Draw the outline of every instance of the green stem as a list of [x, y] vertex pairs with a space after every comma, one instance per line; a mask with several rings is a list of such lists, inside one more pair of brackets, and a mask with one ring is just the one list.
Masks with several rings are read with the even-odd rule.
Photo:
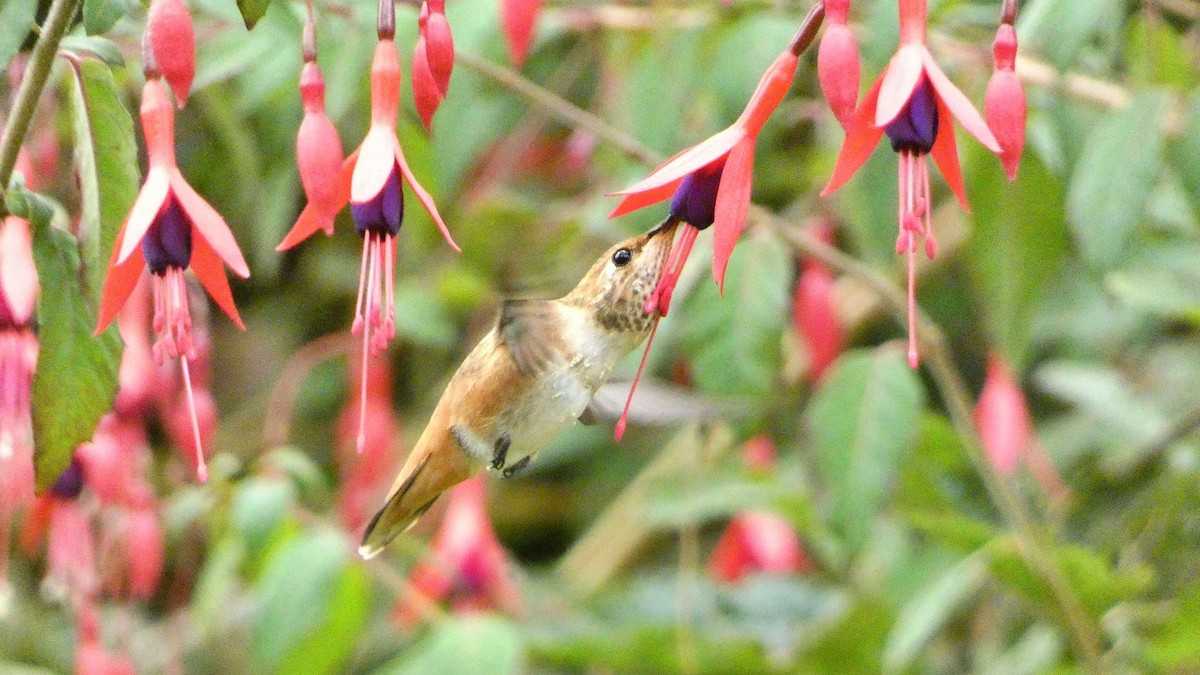
[[8, 214], [4, 201], [4, 195], [15, 166], [20, 148], [28, 132], [33, 116], [51, 70], [52, 63], [60, 43], [81, 0], [53, 0], [39, 37], [32, 51], [20, 84], [13, 107], [0, 139], [0, 216]]

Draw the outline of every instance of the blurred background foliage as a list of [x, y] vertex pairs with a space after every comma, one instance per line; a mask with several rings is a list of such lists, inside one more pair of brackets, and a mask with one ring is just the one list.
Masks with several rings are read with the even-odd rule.
[[[392, 615], [410, 567], [427, 556], [441, 507], [378, 561], [362, 563], [336, 516], [338, 415], [356, 401], [347, 378], [349, 337], [300, 359], [296, 350], [325, 335], [349, 333], [361, 245], [344, 211], [332, 238], [318, 237], [283, 255], [273, 252], [303, 205], [294, 160], [303, 5], [272, 1], [251, 32], [230, 0], [194, 0], [199, 66], [191, 104], [178, 115], [177, 144], [182, 171], [231, 223], [254, 276], [232, 285], [248, 331], [214, 316], [213, 389], [221, 416], [210, 484], [195, 486], [166, 471], [159, 479], [168, 541], [167, 577], [151, 603], [105, 607], [105, 634], [144, 671], [231, 672], [971, 672], [1194, 671], [1200, 669], [1200, 332], [1200, 59], [1200, 3], [1190, 0], [1026, 0], [1018, 24], [1029, 109], [1028, 148], [1016, 184], [1007, 183], [995, 158], [959, 134], [972, 212], [964, 214], [937, 180], [934, 220], [942, 245], [938, 259], [920, 268], [919, 300], [946, 340], [915, 373], [903, 365], [902, 319], [871, 282], [902, 283], [903, 260], [894, 254], [896, 203], [893, 153], [881, 149], [851, 183], [831, 199], [818, 198], [843, 135], [819, 96], [812, 54], [802, 60], [796, 84], [759, 139], [753, 198], [775, 216], [755, 218], [734, 255], [723, 299], [708, 279], [705, 234], [650, 355], [649, 373], [730, 404], [739, 412], [719, 422], [634, 429], [618, 444], [608, 423], [565, 433], [518, 478], [488, 480], [488, 506], [521, 598], [519, 609], [482, 614], [435, 608], [407, 626]], [[423, 131], [407, 95], [399, 131], [406, 153], [465, 252], [454, 256], [422, 210], [410, 207], [400, 239], [396, 284], [399, 338], [389, 351], [398, 458], [412, 445], [455, 366], [491, 323], [504, 296], [560, 296], [607, 245], [658, 222], [663, 207], [608, 221], [612, 192], [642, 177], [653, 162], [728, 126], [809, 8], [808, 2], [550, 2], [522, 78], [561, 99], [557, 108], [542, 107], [512, 85], [494, 0], [451, 0], [446, 7], [460, 59], [431, 136]], [[986, 465], [956, 403], [978, 396], [992, 352], [1011, 362], [1028, 400], [1042, 451], [1066, 484], [1057, 494], [1023, 471], [1007, 478]], [[816, 385], [790, 316], [801, 257], [795, 239], [816, 218], [836, 222], [835, 244], [875, 276], [836, 269], [835, 308], [850, 337], [848, 349]], [[328, 110], [349, 149], [366, 133], [374, 2], [317, 2], [319, 59], [328, 85]], [[39, 563], [17, 560], [11, 572], [16, 593], [0, 624], [0, 664], [24, 672], [69, 670], [73, 632], [68, 615], [38, 593]], [[715, 579], [705, 563], [729, 519], [752, 507], [782, 515], [798, 535], [808, 563], [789, 574], [752, 574], [733, 584]], [[930, 1], [931, 50], [972, 101], [982, 102], [999, 2]], [[879, 73], [897, 44], [895, 2], [858, 0], [851, 12], [868, 82]], [[119, 20], [105, 31], [127, 60], [112, 71], [128, 109], [135, 112], [143, 8], [117, 3]], [[37, 129], [69, 139], [68, 76], [52, 81]], [[748, 469], [738, 448], [763, 434], [779, 449], [772, 471]], [[401, 60], [407, 65], [416, 33], [416, 8], [401, 4], [397, 19]], [[70, 208], [77, 199], [68, 168], [50, 192]], [[300, 383], [291, 406], [271, 395], [284, 374]], [[562, 116], [564, 104], [593, 114], [598, 123], [580, 126]], [[178, 463], [171, 452], [155, 451], [159, 466]], [[637, 353], [618, 370], [632, 375]]]

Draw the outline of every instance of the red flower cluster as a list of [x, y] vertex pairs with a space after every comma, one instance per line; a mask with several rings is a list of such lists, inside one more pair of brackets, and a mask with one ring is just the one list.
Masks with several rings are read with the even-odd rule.
[[418, 21], [419, 35], [415, 48], [412, 64], [414, 103], [427, 130], [431, 129], [432, 117], [447, 94], [454, 63], [454, 45], [449, 23], [444, 12], [444, 0], [426, 0], [422, 3]]

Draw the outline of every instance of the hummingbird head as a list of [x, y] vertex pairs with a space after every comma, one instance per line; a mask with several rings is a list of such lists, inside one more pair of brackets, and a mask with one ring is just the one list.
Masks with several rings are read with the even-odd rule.
[[654, 317], [644, 310], [645, 302], [657, 284], [670, 251], [678, 221], [669, 217], [654, 229], [616, 244], [603, 254], [564, 301], [592, 311], [601, 328], [611, 331], [635, 333], [639, 341], [650, 328]]

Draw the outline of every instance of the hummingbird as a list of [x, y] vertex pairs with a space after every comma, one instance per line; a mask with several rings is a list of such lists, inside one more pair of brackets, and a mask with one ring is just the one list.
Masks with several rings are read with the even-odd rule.
[[443, 492], [485, 468], [510, 477], [523, 469], [552, 439], [578, 421], [591, 424], [598, 414], [590, 407], [594, 395], [605, 384], [613, 367], [650, 334], [658, 313], [647, 313], [645, 304], [658, 281], [671, 248], [678, 220], [670, 217], [650, 231], [618, 243], [603, 254], [573, 290], [557, 300], [512, 299], [503, 302], [496, 325], [471, 351], [449, 382], [428, 423], [393, 484], [383, 506], [368, 524], [358, 553], [366, 560], [378, 554], [391, 540], [411, 526]]

